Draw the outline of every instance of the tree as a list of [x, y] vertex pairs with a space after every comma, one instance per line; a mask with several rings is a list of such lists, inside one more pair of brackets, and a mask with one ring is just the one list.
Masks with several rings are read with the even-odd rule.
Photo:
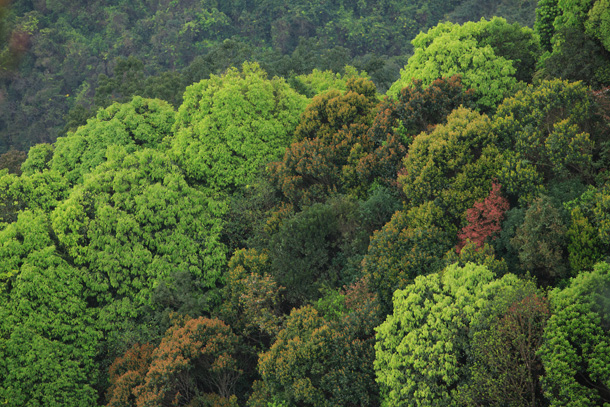
[[533, 164], [537, 172], [547, 181], [554, 178], [563, 180], [577, 177], [586, 182], [591, 180], [597, 165], [596, 161], [601, 159], [604, 146], [602, 135], [605, 129], [599, 109], [593, 96], [584, 84], [557, 80], [541, 82], [538, 86], [531, 85], [505, 100], [498, 108], [492, 120], [493, 131], [498, 137], [499, 146], [513, 150], [517, 156]]
[[544, 333], [544, 340], [540, 353], [546, 374], [542, 380], [545, 396], [550, 400], [551, 406], [568, 405], [602, 405], [610, 402], [610, 340], [608, 312], [610, 305], [608, 294], [610, 287], [610, 266], [606, 263], [598, 263], [592, 272], [584, 272], [573, 278], [565, 289], [556, 288], [550, 294], [550, 299], [552, 314]]
[[250, 406], [268, 405], [260, 402], [260, 393], [267, 393], [269, 398], [296, 405], [309, 406], [369, 406], [378, 405], [377, 393], [372, 366], [374, 338], [373, 329], [379, 320], [379, 307], [374, 297], [368, 290], [365, 282], [360, 281], [340, 293], [343, 298], [343, 310], [325, 315], [311, 306], [294, 309], [287, 318], [285, 326], [279, 333], [275, 342], [267, 352], [261, 354], [259, 360], [259, 371], [263, 381], [262, 385], [249, 401]]
[[87, 297], [101, 309], [100, 323], [109, 331], [134, 328], [128, 321], [140, 315], [144, 306], [150, 305], [154, 289], [163, 282], [171, 286], [177, 284], [174, 279], [177, 274], [184, 273], [196, 279], [202, 291], [194, 294], [201, 296], [217, 287], [226, 258], [224, 246], [219, 240], [223, 204], [213, 200], [188, 185], [179, 169], [162, 153], [148, 149], [129, 154], [122, 148], [115, 146], [108, 150], [108, 161], [95, 169], [82, 185], [76, 186], [65, 201], [55, 209], [51, 215], [53, 229], [59, 244], [73, 263], [88, 270], [85, 280]]
[[441, 208], [430, 201], [418, 207], [413, 209], [408, 212], [398, 211], [393, 215], [391, 220], [372, 236], [368, 251], [362, 262], [362, 272], [369, 279], [371, 290], [377, 294], [384, 313], [390, 313], [392, 295], [396, 290], [405, 288], [418, 276], [440, 271], [443, 267], [442, 254], [455, 244], [455, 228], [443, 222], [444, 214]]
[[417, 277], [411, 285], [394, 293], [394, 311], [377, 329], [375, 350], [376, 354], [374, 365], [384, 405], [400, 406], [404, 405], [429, 406], [451, 405], [456, 387], [465, 381], [467, 375], [468, 327], [472, 319], [485, 302], [476, 300], [483, 296], [485, 286], [493, 279], [493, 274], [483, 267], [470, 264], [463, 268], [449, 266], [442, 275], [436, 273]]
[[86, 125], [81, 127], [74, 132], [58, 139], [54, 146], [53, 156], [49, 164], [50, 168], [56, 170], [64, 176], [72, 183], [82, 182], [84, 175], [107, 160], [106, 155], [109, 147], [113, 145], [120, 145], [129, 153], [146, 148], [164, 150], [168, 148], [163, 144], [163, 140], [172, 134], [175, 113], [172, 107], [163, 101], [138, 97], [134, 97], [131, 102], [122, 104], [114, 104], [107, 108], [99, 111], [95, 118], [90, 119]]
[[10, 223], [16, 221], [19, 211], [27, 209], [38, 210], [42, 210], [48, 213], [56, 207], [64, 199], [68, 196], [70, 186], [66, 179], [60, 175], [57, 171], [46, 171], [42, 172], [36, 172], [30, 175], [23, 174], [20, 176], [13, 174], [0, 174], [0, 222]]
[[291, 218], [284, 220], [279, 229], [269, 242], [272, 274], [278, 283], [286, 288], [285, 297], [292, 306], [302, 305], [319, 298], [321, 288], [337, 288], [352, 282], [355, 276], [348, 274], [349, 257], [360, 255], [366, 249], [366, 245], [358, 247], [356, 243], [361, 237], [363, 231], [359, 226], [357, 203], [353, 200], [338, 197], [330, 200], [325, 204], [315, 204], [297, 213]]
[[315, 97], [303, 114], [294, 135], [296, 140], [286, 151], [282, 161], [270, 165], [271, 178], [291, 204], [300, 206], [322, 201], [335, 192], [344, 192], [345, 188], [343, 180], [346, 169], [350, 164], [350, 159], [356, 151], [368, 149], [370, 144], [365, 133], [373, 118], [374, 108], [377, 103], [376, 92], [373, 83], [363, 78], [349, 78], [346, 84], [347, 90], [344, 94], [337, 90], [332, 90]]
[[[474, 89], [477, 106], [481, 109], [490, 111], [509, 93], [516, 83], [516, 74], [522, 79], [529, 79], [539, 48], [531, 30], [508, 25], [504, 19], [495, 18], [490, 21], [482, 20], [477, 23], [467, 23], [461, 26], [450, 23], [442, 23], [431, 29], [426, 33], [420, 33], [412, 42], [415, 52], [401, 72], [401, 78], [388, 90], [388, 94], [393, 96], [414, 79], [422, 80], [425, 85], [429, 85], [438, 78], [460, 74], [466, 87]], [[522, 71], [517, 71], [516, 63]], [[510, 38], [510, 43], [506, 42], [506, 38]]]
[[540, 11], [536, 22], [538, 30], [541, 34], [544, 45], [548, 52], [540, 63], [543, 69], [538, 73], [544, 77], [552, 76], [572, 80], [583, 80], [588, 84], [597, 88], [610, 85], [610, 72], [608, 68], [608, 61], [610, 57], [610, 37], [607, 30], [610, 5], [607, 0], [589, 1], [576, 1], [557, 0], [540, 2], [539, 7]]
[[272, 275], [271, 260], [267, 251], [259, 253], [254, 249], [242, 249], [236, 251], [229, 262], [229, 270], [225, 278], [225, 285], [223, 289], [223, 302], [219, 310], [223, 321], [227, 321], [235, 332], [244, 338], [253, 342], [256, 348], [254, 354], [266, 345], [266, 340], [275, 337], [280, 329], [283, 321], [283, 315], [280, 309], [284, 288], [277, 283]]
[[406, 174], [398, 178], [406, 197], [407, 207], [415, 207], [427, 202], [436, 200], [437, 204], [445, 208], [447, 221], [457, 227], [463, 227], [465, 212], [478, 200], [484, 199], [491, 187], [492, 179], [496, 178], [502, 165], [502, 155], [496, 145], [496, 135], [490, 131], [490, 122], [487, 116], [464, 108], [457, 108], [447, 119], [446, 124], [436, 126], [432, 132], [415, 137], [403, 162]]
[[83, 272], [65, 259], [61, 249], [56, 246], [48, 216], [40, 211], [23, 211], [16, 221], [0, 231], [0, 260], [0, 398], [11, 405], [34, 406], [67, 406], [98, 405], [96, 384], [98, 373], [95, 359], [99, 342], [102, 337], [101, 333], [94, 325], [96, 310], [88, 305], [85, 294], [86, 288]]
[[185, 171], [188, 178], [214, 191], [227, 190], [250, 183], [260, 167], [278, 158], [283, 150], [289, 143], [300, 114], [305, 107], [306, 98], [298, 94], [279, 78], [268, 80], [264, 71], [255, 63], [244, 63], [241, 72], [231, 68], [222, 76], [213, 76], [187, 88], [182, 105], [179, 109], [174, 127], [175, 136], [171, 141], [171, 155]]
[[431, 132], [437, 124], [445, 123], [450, 113], [460, 105], [469, 106], [474, 92], [463, 88], [460, 77], [456, 75], [450, 78], [437, 79], [429, 86], [425, 87], [422, 81], [416, 80], [401, 90], [397, 98], [386, 98], [378, 107], [375, 119], [367, 131], [367, 144], [361, 143], [355, 148], [343, 170], [344, 182], [350, 191], [360, 191], [360, 195], [371, 185], [377, 183], [393, 188], [397, 187], [397, 179], [402, 166], [402, 161], [412, 140], [421, 132]]
[[473, 363], [471, 368], [472, 382], [460, 389], [457, 397], [461, 405], [473, 406], [529, 406], [534, 407], [544, 403], [539, 379], [544, 373], [541, 360], [537, 353], [542, 343], [543, 332], [550, 314], [548, 300], [540, 294], [532, 282], [524, 282], [515, 284], [497, 295], [492, 301], [490, 305], [495, 308], [487, 317], [485, 323], [477, 320], [477, 327], [471, 338], [472, 355]]
[[569, 269], [566, 265], [566, 228], [561, 211], [556, 208], [548, 197], [542, 196], [534, 201], [530, 207], [526, 210], [524, 222], [517, 230], [511, 242], [513, 246], [518, 252], [519, 259], [524, 270], [528, 270], [538, 277], [543, 285], [550, 284], [569, 275]]
[[324, 93], [331, 90], [338, 90], [342, 92], [347, 92], [347, 81], [350, 79], [363, 78], [370, 79], [366, 72], [360, 72], [355, 68], [351, 66], [346, 66], [344, 75], [327, 70], [323, 71], [314, 68], [310, 74], [304, 75], [299, 75], [292, 78], [289, 82], [292, 86], [296, 85], [295, 89], [299, 91], [298, 87], [304, 88], [306, 96], [312, 98], [317, 95]]
[[494, 239], [496, 234], [501, 230], [501, 224], [505, 213], [509, 208], [508, 200], [499, 194], [501, 186], [493, 182], [491, 191], [484, 201], [475, 203], [474, 206], [467, 211], [467, 219], [468, 223], [458, 235], [460, 242], [456, 247], [456, 251], [460, 252], [468, 240], [474, 243], [480, 248], [488, 238]]
[[596, 189], [591, 186], [576, 199], [565, 204], [566, 209], [570, 211], [570, 223], [565, 235], [569, 238], [568, 248], [569, 260], [574, 274], [583, 271], [591, 271], [596, 263], [603, 260], [608, 252], [606, 248], [610, 238], [610, 230], [608, 196], [608, 189], [606, 185]]
[[155, 347], [148, 343], [143, 345], [135, 344], [122, 356], [117, 358], [112, 364], [109, 369], [109, 377], [110, 385], [107, 391], [107, 407], [132, 407], [136, 405], [136, 396], [135, 389], [143, 385], [152, 360], [152, 355]]
[[158, 347], [152, 352], [150, 366], [147, 371], [144, 383], [135, 387], [133, 391], [137, 396], [137, 407], [175, 405], [185, 405], [199, 398], [205, 398], [207, 393], [214, 393], [226, 400], [231, 399], [237, 381], [241, 373], [234, 356], [239, 339], [226, 324], [219, 320], [200, 317], [196, 319], [186, 319], [183, 323], [178, 322], [168, 330]]
[[537, 305], [539, 295], [533, 282], [525, 282], [510, 273], [498, 280], [486, 267], [468, 263], [463, 267], [452, 265], [437, 273], [417, 277], [411, 285], [395, 292], [393, 313], [377, 328], [376, 356], [374, 365], [384, 405], [400, 406], [407, 405], [423, 406], [470, 405], [501, 405], [510, 399], [497, 399], [498, 395], [524, 395], [527, 402], [538, 393], [535, 384], [540, 371], [531, 363], [536, 361], [537, 339], [542, 335], [540, 321], [544, 321], [545, 309]]
[[558, 7], [558, 0], [539, 0], [536, 10], [536, 19], [534, 27], [535, 31], [539, 34], [542, 49], [548, 52], [552, 52], [552, 39], [555, 32], [554, 21], [560, 15], [560, 11]]
[[21, 164], [25, 161], [27, 156], [25, 152], [14, 150], [10, 150], [5, 153], [0, 155], [0, 170], [5, 168], [9, 170], [9, 173], [13, 173], [19, 175], [21, 174]]

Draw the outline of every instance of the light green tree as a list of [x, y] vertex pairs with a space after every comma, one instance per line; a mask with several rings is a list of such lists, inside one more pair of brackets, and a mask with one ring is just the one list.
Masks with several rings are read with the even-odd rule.
[[553, 314], [544, 333], [544, 341], [540, 353], [546, 373], [543, 379], [545, 394], [553, 406], [577, 406], [606, 405], [610, 403], [610, 266], [606, 263], [598, 263], [592, 272], [584, 272], [572, 279], [568, 287], [563, 289], [557, 288], [551, 292], [550, 297]]
[[457, 385], [463, 382], [467, 374], [466, 358], [468, 346], [468, 328], [472, 319], [486, 303], [483, 297], [483, 288], [493, 280], [493, 274], [485, 267], [468, 264], [463, 268], [449, 266], [443, 273], [417, 277], [413, 284], [402, 290], [397, 290], [394, 295], [394, 312], [377, 329], [376, 358], [374, 364], [384, 406], [447, 406], [456, 405], [453, 392]]
[[53, 230], [61, 246], [74, 264], [87, 270], [85, 283], [88, 295], [102, 308], [101, 322], [108, 329], [140, 314], [141, 307], [150, 304], [152, 292], [162, 281], [172, 287], [172, 275], [183, 273], [197, 279], [204, 290], [214, 289], [221, 278], [221, 270], [226, 261], [225, 249], [219, 238], [221, 227], [220, 215], [224, 206], [189, 186], [181, 173], [163, 153], [147, 149], [129, 155], [122, 147], [109, 148], [108, 161], [88, 176], [83, 184], [74, 188], [69, 197], [51, 214]]
[[[127, 152], [132, 152], [146, 148], [164, 150], [163, 142], [164, 138], [171, 136], [175, 113], [171, 105], [161, 100], [147, 99], [138, 96], [128, 103], [120, 104], [116, 103], [100, 111], [83, 126], [56, 141], [52, 158], [48, 164], [50, 168], [57, 171], [63, 175], [72, 183], [81, 182], [85, 174], [106, 161], [106, 152], [111, 145], [119, 145], [124, 147]], [[27, 160], [26, 169], [29, 164]]]
[[179, 109], [174, 129], [175, 135], [171, 142], [171, 155], [185, 171], [189, 178], [212, 190], [224, 190], [248, 184], [262, 166], [279, 158], [291, 140], [292, 134], [308, 100], [288, 86], [285, 81], [276, 77], [270, 80], [257, 63], [244, 63], [241, 72], [231, 67], [223, 76], [213, 76], [187, 88], [182, 105]]
[[83, 272], [66, 260], [50, 233], [51, 227], [49, 217], [42, 212], [23, 211], [17, 220], [0, 232], [0, 353], [0, 402], [13, 406], [97, 406], [97, 392], [94, 388], [98, 373], [94, 360], [101, 335], [92, 322], [96, 311], [87, 304], [86, 291]]
[[[463, 268], [455, 264], [445, 268], [442, 272], [416, 278], [413, 284], [395, 292], [393, 313], [377, 329], [376, 358], [374, 364], [384, 406], [455, 406], [470, 399], [468, 395], [482, 390], [489, 391], [485, 399], [490, 400], [489, 395], [494, 396], [494, 388], [486, 389], [471, 388], [473, 381], [493, 383], [501, 391], [510, 392], [510, 382], [494, 380], [494, 374], [503, 379], [514, 373], [509, 368], [529, 369], [527, 364], [534, 357], [536, 347], [527, 347], [527, 357], [522, 360], [513, 360], [503, 365], [502, 361], [511, 357], [511, 349], [503, 349], [507, 353], [492, 361], [485, 358], [486, 345], [480, 343], [489, 333], [504, 314], [511, 315], [510, 307], [537, 291], [532, 282], [525, 282], [510, 273], [499, 279], [484, 266], [467, 263]], [[484, 366], [476, 365], [476, 361], [498, 363], [499, 370], [490, 371]], [[526, 377], [518, 378], [535, 383], [537, 377]], [[523, 343], [517, 334], [515, 344]], [[537, 315], [528, 311], [525, 315]], [[527, 325], [523, 333], [527, 334]]]
[[436, 79], [460, 74], [465, 87], [474, 89], [478, 107], [484, 110], [492, 110], [514, 87], [518, 78], [529, 81], [533, 72], [536, 57], [539, 52], [539, 44], [532, 30], [509, 24], [503, 19], [495, 18], [490, 21], [482, 20], [476, 23], [471, 22], [461, 25], [450, 23], [442, 23], [424, 33], [420, 33], [412, 42], [415, 49], [413, 55], [401, 72], [401, 78], [388, 90], [387, 95], [395, 95], [403, 88], [410, 84], [413, 79], [423, 80], [424, 85], [429, 85]]

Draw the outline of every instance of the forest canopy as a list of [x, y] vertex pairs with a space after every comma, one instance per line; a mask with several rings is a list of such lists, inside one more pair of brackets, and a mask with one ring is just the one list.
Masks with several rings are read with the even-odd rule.
[[105, 2], [0, 0], [0, 404], [10, 406], [215, 407], [456, 406], [610, 406], [610, 121], [608, 1], [520, 0], [483, 0], [279, 2], [231, 0]]

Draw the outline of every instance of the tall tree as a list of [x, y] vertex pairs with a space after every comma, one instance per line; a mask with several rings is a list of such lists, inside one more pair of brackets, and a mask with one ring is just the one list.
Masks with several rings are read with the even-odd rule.
[[256, 63], [244, 63], [241, 72], [234, 68], [230, 69], [222, 76], [213, 76], [187, 88], [182, 105], [178, 111], [174, 128], [175, 135], [171, 142], [170, 154], [185, 171], [188, 178], [214, 191], [229, 191], [233, 188], [246, 185], [253, 180], [256, 172], [269, 162], [278, 158], [289, 143], [301, 112], [305, 109], [306, 98], [298, 94], [280, 78], [267, 79], [267, 75]]
[[609, 317], [610, 301], [608, 295], [610, 291], [610, 266], [606, 263], [598, 263], [593, 271], [581, 273], [570, 281], [569, 286], [563, 289], [557, 288], [550, 293], [552, 314], [544, 334], [544, 341], [540, 353], [546, 373], [543, 379], [545, 394], [553, 406], [572, 404], [589, 405], [602, 405], [610, 402], [610, 322]]

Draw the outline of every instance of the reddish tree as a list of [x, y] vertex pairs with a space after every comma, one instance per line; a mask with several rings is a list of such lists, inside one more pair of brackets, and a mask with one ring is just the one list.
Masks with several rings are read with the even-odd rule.
[[152, 361], [146, 375], [145, 382], [133, 390], [137, 397], [137, 407], [160, 406], [178, 406], [185, 405], [197, 398], [214, 393], [227, 400], [231, 399], [233, 388], [241, 373], [233, 356], [236, 352], [238, 339], [229, 326], [219, 320], [200, 317], [188, 320], [183, 324], [178, 324], [170, 328], [152, 355]]
[[482, 247], [486, 240], [491, 237], [493, 240], [495, 234], [500, 231], [505, 212], [509, 209], [509, 204], [507, 199], [500, 195], [501, 184], [492, 183], [492, 189], [487, 198], [482, 202], [476, 202], [472, 208], [468, 209], [467, 214], [467, 219], [468, 223], [461, 231], [458, 235], [460, 241], [456, 247], [458, 254], [468, 241], [475, 243], [478, 247]]
[[136, 343], [132, 348], [127, 351], [123, 356], [116, 359], [109, 369], [110, 382], [111, 384], [108, 390], [107, 395], [108, 402], [107, 407], [130, 407], [136, 405], [136, 395], [133, 390], [144, 383], [146, 375], [151, 364], [154, 347], [149, 344], [140, 345]]

